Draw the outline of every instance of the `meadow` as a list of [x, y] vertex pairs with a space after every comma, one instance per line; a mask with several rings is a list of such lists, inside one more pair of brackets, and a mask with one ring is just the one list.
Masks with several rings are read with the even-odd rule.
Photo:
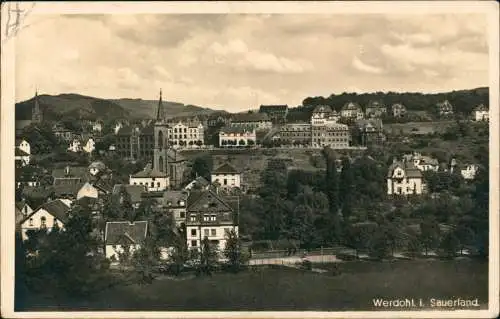
[[159, 278], [147, 285], [134, 284], [126, 286], [117, 286], [88, 298], [76, 300], [56, 300], [51, 296], [36, 295], [28, 293], [16, 299], [16, 311], [60, 311], [64, 310], [83, 311], [210, 311], [311, 311], [385, 310], [373, 307], [373, 298], [421, 298], [425, 301], [431, 298], [452, 298], [457, 297], [473, 299], [478, 298], [481, 309], [487, 309], [488, 287], [488, 266], [486, 261], [459, 259], [455, 260], [416, 260], [380, 262], [358, 261], [339, 263], [341, 275], [334, 275], [332, 270], [333, 264], [314, 265], [315, 268], [322, 268], [330, 271], [319, 273], [292, 268], [274, 267], [259, 267], [236, 274], [226, 273], [216, 273], [207, 277]]

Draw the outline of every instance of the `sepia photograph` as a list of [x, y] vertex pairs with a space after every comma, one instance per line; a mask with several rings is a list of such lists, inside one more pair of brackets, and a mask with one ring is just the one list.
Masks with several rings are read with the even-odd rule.
[[212, 318], [329, 317], [385, 318], [411, 316], [492, 318], [498, 316], [499, 291], [498, 203], [499, 195], [499, 5], [495, 1], [279, 2], [103, 2], [2, 2], [1, 160], [2, 318], [91, 317], [95, 318], [166, 317]]

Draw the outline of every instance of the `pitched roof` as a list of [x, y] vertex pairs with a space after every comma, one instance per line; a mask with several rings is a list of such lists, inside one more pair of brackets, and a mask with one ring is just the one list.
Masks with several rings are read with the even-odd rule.
[[54, 200], [43, 204], [35, 210], [22, 221], [21, 223], [27, 220], [33, 215], [41, 209], [43, 209], [63, 223], [67, 222], [69, 217], [69, 213], [70, 207], [60, 200]]
[[313, 113], [331, 113], [333, 112], [332, 108], [328, 105], [319, 105], [314, 108]]
[[239, 173], [233, 166], [228, 163], [224, 163], [211, 173], [214, 174], [239, 174]]
[[404, 104], [400, 103], [396, 103], [392, 105], [391, 108], [405, 108]]
[[202, 187], [208, 186], [211, 183], [202, 176], [199, 176], [191, 182], [190, 181], [190, 185], [192, 183], [198, 185]]
[[397, 167], [402, 168], [405, 172], [405, 177], [414, 178], [421, 178], [423, 173], [410, 162], [404, 162], [396, 162], [390, 165], [388, 171], [388, 177], [392, 177], [393, 173], [393, 172]]
[[242, 134], [245, 133], [252, 133], [256, 130], [250, 129], [249, 129], [243, 126], [234, 125], [232, 126], [227, 126], [220, 129], [220, 132], [229, 134], [234, 133]]
[[233, 208], [220, 196], [211, 190], [207, 190], [203, 191], [194, 191], [189, 194], [187, 210], [189, 211], [198, 210], [203, 210], [208, 208], [213, 207], [220, 211], [221, 210], [226, 210], [233, 211]]
[[108, 182], [104, 181], [101, 178], [94, 183], [93, 182], [93, 186], [102, 191], [106, 193], [111, 193], [113, 189], [113, 188]]
[[385, 105], [380, 101], [374, 100], [370, 100], [366, 107], [367, 108], [385, 108]]
[[152, 168], [150, 164], [147, 164], [145, 168], [142, 170], [130, 176], [133, 178], [162, 178], [167, 177], [167, 174]]
[[27, 153], [20, 149], [21, 148], [16, 147], [15, 150], [15, 156], [29, 156], [31, 155]]
[[254, 122], [267, 121], [271, 121], [266, 113], [237, 113], [239, 114], [234, 114], [232, 118], [232, 122]]
[[53, 185], [53, 187], [54, 195], [58, 196], [67, 195], [75, 196], [77, 195], [79, 191], [85, 183], [83, 182], [77, 182], [79, 183], [65, 184], [57, 184]]
[[143, 185], [131, 185], [116, 184], [113, 188], [113, 192], [112, 190], [113, 195], [119, 195], [123, 188], [130, 196], [132, 204], [133, 203], [137, 203], [141, 201], [141, 194], [146, 191], [146, 187]]
[[91, 163], [88, 167], [90, 170], [90, 168], [94, 168], [99, 170], [103, 170], [106, 169], [106, 165], [101, 161], [95, 161]]
[[105, 229], [105, 245], [112, 245], [121, 244], [124, 237], [133, 244], [137, 244], [141, 243], [146, 239], [148, 222], [146, 221], [138, 221], [131, 223], [127, 221], [121, 222], [107, 222]]
[[342, 110], [361, 110], [361, 108], [359, 104], [355, 102], [347, 102], [342, 108]]
[[184, 201], [186, 203], [189, 196], [189, 193], [186, 191], [168, 191], [164, 192], [162, 197], [159, 201], [165, 206], [177, 206], [180, 201]]
[[170, 162], [180, 162], [188, 160], [185, 158], [187, 157], [182, 156], [179, 151], [169, 148], [167, 151], [167, 155]]

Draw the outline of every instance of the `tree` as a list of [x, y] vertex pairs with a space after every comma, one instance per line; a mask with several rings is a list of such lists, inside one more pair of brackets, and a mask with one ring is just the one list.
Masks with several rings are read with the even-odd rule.
[[159, 260], [160, 253], [159, 249], [156, 245], [155, 241], [151, 237], [147, 237], [145, 241], [141, 247], [133, 253], [132, 260], [132, 264], [134, 268], [141, 278], [141, 282], [146, 283], [151, 283], [153, 278], [153, 269], [157, 264]]
[[241, 146], [245, 146], [246, 144], [245, 140], [241, 139], [239, 142], [240, 147]]
[[251, 146], [255, 145], [255, 141], [250, 139], [247, 141], [247, 143], [250, 147]]
[[200, 258], [200, 264], [198, 270], [199, 274], [204, 274], [211, 275], [214, 268], [215, 268], [218, 258], [217, 246], [211, 244], [206, 236], [202, 241], [201, 247]]
[[224, 255], [227, 260], [227, 264], [230, 270], [234, 272], [239, 272], [244, 265], [248, 262], [249, 256], [243, 251], [242, 246], [241, 240], [239, 239], [238, 235], [234, 229], [226, 233], [226, 246], [224, 250]]
[[454, 232], [448, 232], [442, 239], [440, 243], [440, 248], [445, 256], [449, 258], [451, 258], [455, 257], [460, 244], [460, 242]]
[[193, 179], [197, 177], [197, 176], [201, 176], [208, 180], [210, 180], [211, 172], [213, 168], [213, 160], [212, 156], [208, 155], [201, 155], [203, 156], [196, 157], [193, 162], [191, 169], [192, 170], [191, 179]]
[[387, 234], [383, 229], [377, 228], [375, 232], [371, 234], [368, 247], [370, 256], [379, 260], [387, 257], [388, 253], [388, 241]]
[[170, 260], [171, 260], [172, 269], [175, 275], [179, 275], [181, 272], [185, 264], [189, 259], [190, 255], [183, 234], [180, 234], [174, 238], [173, 249]]
[[420, 239], [426, 255], [428, 254], [428, 250], [434, 248], [438, 245], [440, 236], [440, 230], [439, 225], [436, 220], [432, 217], [425, 217], [425, 219], [421, 222], [420, 227]]

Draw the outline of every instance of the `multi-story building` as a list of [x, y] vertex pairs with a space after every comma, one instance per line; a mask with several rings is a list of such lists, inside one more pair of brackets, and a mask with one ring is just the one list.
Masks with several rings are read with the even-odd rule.
[[489, 121], [489, 110], [484, 104], [480, 104], [474, 109], [473, 113], [473, 117], [475, 121]]
[[148, 232], [148, 221], [137, 221], [133, 222], [123, 221], [114, 221], [112, 222], [107, 222], [105, 228], [105, 234], [104, 238], [105, 246], [105, 256], [114, 264], [119, 263], [121, 254], [127, 249], [129, 250], [129, 254], [131, 255], [143, 245]]
[[36, 230], [45, 229], [50, 232], [56, 225], [61, 229], [64, 229], [64, 225], [69, 218], [70, 206], [65, 203], [67, 202], [60, 200], [55, 200], [43, 204], [35, 210], [28, 214], [20, 223], [21, 233], [23, 240], [28, 239], [30, 230], [34, 231]]
[[383, 131], [383, 125], [381, 119], [370, 119], [368, 120], [357, 120], [354, 122], [352, 136], [353, 143], [358, 144], [364, 146], [375, 144], [381, 144], [387, 139]]
[[218, 184], [219, 187], [224, 188], [241, 188], [241, 173], [235, 169], [231, 164], [225, 163], [214, 170], [211, 174], [211, 184]]
[[364, 114], [361, 107], [358, 103], [352, 102], [347, 102], [342, 108], [340, 112], [341, 118], [346, 119], [354, 119], [352, 120], [358, 119], [362, 119], [364, 118]]
[[237, 147], [241, 147], [252, 146], [256, 145], [256, 133], [255, 128], [244, 126], [233, 126], [222, 128], [219, 132], [219, 147], [230, 147], [232, 148]]
[[159, 201], [162, 208], [168, 211], [171, 215], [174, 223], [176, 227], [181, 227], [185, 226], [186, 218], [187, 207], [189, 192], [185, 191], [174, 191], [170, 190], [163, 193], [163, 197]]
[[400, 103], [396, 103], [391, 106], [391, 113], [394, 118], [401, 118], [405, 116], [407, 111], [406, 107], [402, 104]]
[[387, 195], [419, 195], [423, 193], [425, 188], [422, 172], [418, 168], [414, 166], [412, 162], [404, 161], [402, 162], [394, 161], [389, 168], [387, 176]]
[[153, 147], [154, 143], [153, 126], [151, 125], [142, 128], [140, 125], [134, 125], [132, 126], [127, 126], [121, 127], [117, 133], [115, 148], [115, 150], [120, 157], [133, 160], [142, 160], [147, 162], [151, 162], [153, 158]]
[[340, 115], [328, 105], [320, 105], [315, 108], [312, 113], [311, 120], [311, 124], [312, 126], [316, 126], [316, 125], [320, 126], [333, 123], [337, 123], [340, 118]]
[[186, 218], [186, 236], [188, 249], [200, 249], [203, 241], [206, 237], [221, 253], [225, 249], [228, 233], [233, 230], [238, 234], [238, 212], [224, 199], [215, 192], [211, 190], [205, 191], [193, 191], [189, 194]]
[[239, 113], [233, 115], [231, 121], [231, 126], [243, 127], [247, 129], [253, 129], [257, 130], [272, 129], [272, 122], [269, 117], [266, 113]]
[[347, 125], [338, 123], [332, 123], [325, 125], [313, 125], [311, 129], [312, 141], [312, 147], [323, 147], [328, 146], [334, 149], [348, 148], [350, 139], [349, 128]]
[[288, 105], [261, 105], [259, 109], [259, 113], [266, 113], [273, 123], [280, 124], [285, 123], [288, 112]]
[[387, 109], [385, 105], [380, 101], [376, 101], [372, 100], [367, 105], [365, 111], [366, 118], [379, 118], [386, 114], [387, 113]]
[[279, 131], [280, 140], [286, 144], [303, 145], [311, 145], [311, 123], [290, 123], [284, 125], [280, 127], [280, 133]]
[[202, 146], [204, 143], [204, 128], [202, 124], [199, 120], [192, 120], [194, 121], [184, 122], [180, 121], [176, 123], [171, 123], [168, 128], [168, 140], [169, 146], [174, 148], [185, 147], [191, 148], [197, 146]]
[[453, 113], [453, 107], [449, 101], [447, 100], [444, 101], [436, 104], [438, 114], [441, 116], [452, 115]]
[[223, 112], [225, 113], [219, 112], [218, 112], [211, 114], [207, 119], [207, 126], [210, 127], [221, 127], [230, 125], [231, 121], [231, 114], [229, 113]]
[[70, 142], [74, 137], [74, 133], [70, 130], [65, 127], [62, 123], [55, 123], [52, 127], [52, 131], [55, 136], [60, 140], [67, 141], [65, 142]]

